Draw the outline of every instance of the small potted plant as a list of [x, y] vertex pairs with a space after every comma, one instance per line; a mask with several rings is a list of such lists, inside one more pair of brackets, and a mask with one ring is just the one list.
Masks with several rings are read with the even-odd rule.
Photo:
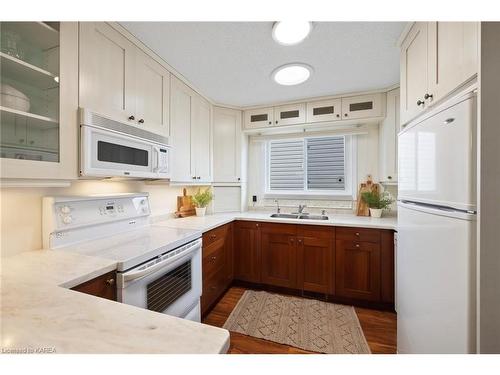
[[201, 189], [197, 189], [199, 190], [193, 195], [193, 202], [195, 206], [197, 216], [205, 216], [206, 210], [206, 208], [213, 198], [212, 192], [211, 192], [209, 187], [205, 191], [201, 191]]
[[385, 192], [381, 194], [377, 192], [362, 192], [362, 199], [367, 203], [370, 212], [370, 216], [377, 218], [381, 218], [383, 210], [390, 210], [390, 206], [394, 201], [389, 193]]

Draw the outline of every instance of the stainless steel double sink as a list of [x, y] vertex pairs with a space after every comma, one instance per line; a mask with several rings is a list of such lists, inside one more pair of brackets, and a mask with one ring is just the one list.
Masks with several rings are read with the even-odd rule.
[[275, 213], [270, 215], [271, 218], [285, 218], [290, 219], [311, 220], [327, 220], [330, 218], [327, 216], [323, 215], [319, 215], [299, 214], [287, 214]]

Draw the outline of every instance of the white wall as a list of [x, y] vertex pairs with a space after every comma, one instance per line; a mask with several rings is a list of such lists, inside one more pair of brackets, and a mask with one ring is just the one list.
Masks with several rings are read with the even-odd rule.
[[[254, 207], [258, 208], [274, 206], [273, 200], [264, 199], [265, 187], [265, 141], [261, 141], [251, 140], [249, 144], [248, 177], [248, 192], [247, 197], [249, 207]], [[378, 164], [379, 156], [378, 152], [379, 142], [378, 138], [379, 132], [379, 126], [375, 124], [366, 125], [359, 129], [362, 134], [356, 135], [357, 163], [357, 175], [356, 179], [358, 183], [354, 189], [356, 192], [359, 187], [359, 182], [366, 180], [369, 173], [376, 182], [378, 179]], [[353, 201], [309, 200], [280, 200], [281, 206], [295, 206], [306, 203], [308, 207], [314, 207], [320, 209], [346, 209], [351, 210], [353, 206]], [[253, 195], [257, 195], [258, 200], [257, 204], [253, 205], [252, 198]]]
[[177, 196], [182, 194], [182, 187], [173, 187], [166, 185], [148, 185], [143, 182], [125, 182], [95, 181], [74, 181], [70, 187], [62, 188], [2, 188], [0, 192], [0, 225], [2, 229], [0, 245], [2, 257], [13, 255], [25, 251], [40, 249], [42, 245], [41, 220], [42, 210], [42, 197], [54, 195], [80, 195], [140, 192], [149, 192], [153, 216], [170, 214], [176, 211]]

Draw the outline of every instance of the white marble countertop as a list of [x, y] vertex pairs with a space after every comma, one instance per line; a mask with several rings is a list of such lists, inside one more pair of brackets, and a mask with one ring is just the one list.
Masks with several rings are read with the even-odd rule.
[[275, 218], [269, 216], [274, 212], [264, 211], [249, 211], [244, 212], [224, 213], [208, 215], [201, 217], [194, 216], [185, 218], [173, 218], [154, 222], [153, 225], [160, 225], [175, 228], [193, 229], [205, 232], [235, 220], [242, 220], [268, 222], [297, 224], [356, 227], [397, 230], [397, 216], [377, 218], [363, 217], [347, 214], [339, 214], [329, 215], [329, 220], [314, 220]]
[[229, 346], [229, 334], [227, 330], [202, 324], [88, 295], [68, 289], [110, 271], [116, 269], [116, 261], [68, 252], [48, 250], [39, 250], [1, 259], [1, 341], [0, 345], [2, 353], [43, 351], [59, 353], [225, 353]]

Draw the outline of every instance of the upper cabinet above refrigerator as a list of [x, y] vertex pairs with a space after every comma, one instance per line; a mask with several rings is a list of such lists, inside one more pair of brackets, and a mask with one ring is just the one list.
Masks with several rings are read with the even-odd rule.
[[470, 80], [477, 74], [478, 64], [478, 30], [479, 24], [475, 22], [415, 22], [405, 36], [401, 44], [400, 61], [401, 113], [401, 123], [405, 124]]
[[71, 179], [77, 177], [77, 128], [78, 88], [78, 24], [70, 22], [1, 22], [1, 40], [0, 63], [1, 67], [0, 122], [1, 140], [0, 144], [2, 179], [17, 178]]

